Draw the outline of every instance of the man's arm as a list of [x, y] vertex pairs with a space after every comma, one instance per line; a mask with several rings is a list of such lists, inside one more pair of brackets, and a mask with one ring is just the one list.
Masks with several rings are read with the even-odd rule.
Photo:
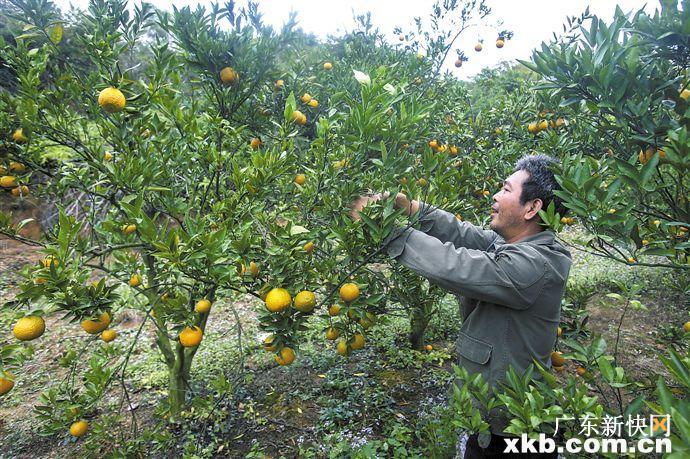
[[388, 254], [404, 265], [438, 285], [456, 294], [517, 309], [527, 309], [537, 300], [545, 281], [546, 265], [544, 258], [533, 248], [525, 244], [508, 245], [497, 254], [463, 247], [455, 248], [450, 242], [442, 243], [439, 239], [408, 227], [400, 236], [392, 240], [388, 248]]

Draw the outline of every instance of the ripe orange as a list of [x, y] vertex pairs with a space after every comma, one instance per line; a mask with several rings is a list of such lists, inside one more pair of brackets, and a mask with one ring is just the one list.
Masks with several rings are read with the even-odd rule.
[[137, 230], [137, 228], [136, 224], [126, 224], [122, 226], [122, 230], [126, 235], [131, 234]]
[[359, 333], [355, 333], [352, 340], [351, 347], [354, 350], [358, 350], [363, 348], [365, 344], [365, 339], [363, 335]]
[[332, 341], [337, 339], [340, 335], [340, 331], [337, 329], [333, 327], [329, 327], [326, 331], [326, 339]]
[[539, 129], [536, 122], [533, 122], [528, 124], [528, 132], [532, 134], [535, 134], [539, 132]]
[[309, 106], [313, 108], [319, 107], [318, 106], [318, 101], [315, 99], [311, 99], [308, 103]]
[[203, 332], [197, 325], [192, 328], [186, 326], [180, 333], [178, 337], [180, 342], [183, 347], [194, 347], [200, 344], [202, 340], [203, 336]]
[[285, 310], [289, 308], [292, 301], [292, 299], [289, 293], [286, 289], [282, 288], [273, 288], [267, 295], [265, 301], [266, 308], [271, 312], [280, 312]]
[[690, 89], [684, 89], [680, 92], [679, 97], [687, 101], [690, 96]]
[[429, 351], [433, 350], [433, 346], [431, 344], [427, 344], [425, 347], [426, 352], [427, 351]]
[[339, 291], [340, 297], [345, 303], [351, 302], [358, 298], [360, 294], [360, 291], [358, 285], [354, 283], [346, 283], [342, 285]]
[[137, 274], [132, 274], [129, 281], [129, 285], [132, 287], [136, 287], [142, 284], [142, 279], [141, 275]]
[[224, 67], [220, 73], [220, 78], [223, 83], [227, 85], [233, 84], [238, 81], [239, 77], [238, 73], [231, 67]]
[[565, 358], [563, 358], [562, 353], [558, 351], [556, 351], [551, 353], [551, 359], [552, 363], [555, 367], [559, 366], [563, 366], [565, 363]]
[[107, 343], [112, 341], [116, 338], [117, 334], [115, 330], [109, 329], [105, 329], [101, 334], [101, 339], [105, 342]]
[[48, 256], [50, 257], [47, 257], [41, 261], [42, 265], [47, 268], [51, 266], [51, 265], [57, 267], [60, 265], [59, 260], [53, 256]]
[[29, 341], [39, 337], [45, 332], [45, 322], [43, 317], [31, 315], [20, 318], [13, 327], [13, 334], [18, 340], [25, 341]]
[[89, 426], [87, 421], [83, 420], [79, 420], [71, 424], [69, 431], [72, 436], [76, 437], [80, 437], [84, 436], [87, 432]]
[[331, 316], [337, 316], [340, 312], [341, 308], [340, 305], [336, 304], [334, 304], [330, 306], [328, 310], [328, 314]]
[[99, 334], [109, 326], [111, 321], [111, 318], [108, 312], [103, 312], [97, 320], [93, 320], [89, 319], [83, 320], [81, 324], [83, 329], [89, 334]]
[[284, 81], [281, 79], [280, 79], [276, 81], [275, 86], [274, 86], [276, 90], [279, 90], [283, 88], [284, 86]]
[[416, 182], [418, 186], [422, 187], [426, 187], [428, 184], [427, 180], [425, 178], [421, 178], [416, 181]]
[[105, 111], [109, 113], [114, 113], [122, 111], [125, 107], [126, 103], [126, 99], [122, 92], [118, 89], [113, 87], [104, 88], [99, 94], [98, 101], [100, 107]]
[[304, 103], [306, 104], [310, 102], [312, 98], [312, 97], [309, 93], [305, 93], [301, 96], [300, 100]]
[[212, 303], [207, 299], [203, 299], [199, 300], [195, 305], [195, 311], [202, 314], [207, 313], [210, 311]]
[[303, 247], [303, 249], [306, 253], [310, 253], [313, 251], [314, 247], [314, 243], [310, 241], [311, 242], [307, 242]]
[[264, 350], [271, 352], [276, 350], [278, 345], [274, 344], [275, 339], [275, 335], [269, 335], [264, 339], [263, 344]]
[[557, 329], [557, 337], [561, 337], [562, 335], [562, 329], [563, 328], [559, 327]]
[[463, 61], [461, 59], [457, 59], [454, 64], [456, 68], [460, 68], [462, 65]]
[[295, 296], [294, 303], [295, 309], [302, 312], [309, 312], [313, 310], [316, 303], [315, 296], [313, 292], [305, 290], [300, 292]]
[[482, 51], [483, 47], [481, 43], [477, 43], [474, 48], [476, 52], [477, 51], [478, 52]]
[[347, 356], [351, 354], [351, 348], [344, 339], [341, 339], [337, 344], [336, 349], [337, 353], [342, 356]]
[[275, 361], [281, 366], [285, 366], [289, 365], [293, 363], [295, 359], [295, 353], [291, 348], [287, 347], [283, 347], [278, 354], [274, 356]]
[[299, 110], [295, 110], [292, 114], [292, 120], [296, 122], [301, 125], [305, 125], [307, 123], [307, 119], [305, 115], [300, 111]]
[[12, 195], [15, 197], [20, 197], [20, 196], [24, 197], [29, 195], [29, 190], [28, 186], [24, 185], [22, 186], [16, 187], [11, 190]]
[[12, 176], [3, 176], [1, 177], [0, 178], [0, 186], [2, 187], [9, 188], [16, 187], [17, 185], [16, 177]]
[[690, 320], [683, 325], [684, 332], [690, 333]]
[[579, 376], [584, 376], [586, 372], [586, 369], [584, 367], [580, 366], [581, 367], [578, 367], [576, 371]]
[[548, 128], [548, 122], [545, 120], [541, 120], [538, 125], [538, 129], [541, 131], [549, 129]]
[[250, 272], [253, 277], [257, 277], [259, 273], [259, 268], [257, 264], [253, 261], [252, 260], [249, 264], [249, 266]]
[[439, 147], [437, 140], [433, 139], [435, 140], [430, 141], [429, 144], [430, 147], [435, 150]]
[[110, 151], [106, 151], [104, 154], [104, 161], [111, 161], [113, 157], [113, 155]]
[[14, 384], [15, 377], [11, 372], [4, 371], [0, 379], [0, 396], [1, 396], [9, 392], [13, 388]]
[[253, 137], [250, 143], [251, 148], [255, 150], [259, 148], [260, 147], [262, 143], [260, 139], [257, 137], [254, 138]]
[[333, 64], [329, 62], [325, 62], [323, 65], [323, 68], [326, 70], [331, 70], [333, 68]]
[[496, 40], [496, 47], [500, 49], [501, 48], [503, 47], [505, 43], [503, 39], [500, 38]]
[[19, 172], [23, 172], [26, 170], [26, 166], [23, 164], [15, 161], [11, 161], [9, 165], [9, 169], [10, 171]]
[[295, 177], [294, 182], [299, 185], [301, 186], [305, 184], [306, 182], [306, 176], [303, 174], [297, 174]]

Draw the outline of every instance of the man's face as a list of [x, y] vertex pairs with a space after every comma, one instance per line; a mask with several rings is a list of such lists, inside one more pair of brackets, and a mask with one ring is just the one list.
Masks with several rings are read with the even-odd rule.
[[506, 239], [515, 234], [519, 233], [522, 228], [528, 223], [524, 216], [530, 209], [530, 202], [527, 202], [523, 205], [520, 204], [520, 198], [522, 191], [522, 183], [529, 178], [528, 172], [521, 170], [514, 173], [505, 180], [503, 186], [500, 191], [493, 195], [493, 199], [495, 202], [492, 206], [492, 210], [490, 224], [491, 229]]

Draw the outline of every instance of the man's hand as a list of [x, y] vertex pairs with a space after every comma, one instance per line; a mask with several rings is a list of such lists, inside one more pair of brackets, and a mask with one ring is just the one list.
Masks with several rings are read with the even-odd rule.
[[[350, 215], [355, 221], [360, 219], [359, 213], [365, 206], [371, 202], [375, 202], [381, 199], [386, 199], [391, 195], [387, 192], [383, 193], [377, 193], [370, 195], [363, 195], [359, 197], [350, 205], [351, 209]], [[419, 201], [410, 201], [408, 197], [403, 193], [397, 193], [395, 198], [394, 207], [397, 209], [404, 209], [407, 216], [415, 214], [419, 208]]]

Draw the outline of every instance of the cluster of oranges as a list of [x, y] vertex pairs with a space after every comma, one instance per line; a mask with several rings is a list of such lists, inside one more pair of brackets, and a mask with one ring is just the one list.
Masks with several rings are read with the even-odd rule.
[[529, 123], [527, 128], [529, 133], [534, 134], [547, 130], [550, 126], [553, 129], [558, 129], [566, 124], [566, 119], [559, 117], [554, 120], [548, 121], [543, 119], [537, 122]]
[[436, 139], [432, 139], [428, 144], [435, 152], [443, 153], [447, 152], [451, 156], [456, 156], [458, 153], [458, 148], [454, 145], [444, 144], [440, 144]]
[[[272, 313], [283, 313], [293, 307], [296, 311], [304, 313], [311, 313], [316, 305], [316, 296], [313, 291], [306, 290], [300, 291], [293, 298], [287, 289], [280, 287], [271, 290], [264, 296], [265, 308]], [[290, 346], [277, 344], [281, 341], [276, 335], [270, 335], [263, 340], [263, 350], [275, 353], [274, 358], [279, 365], [284, 366], [292, 364], [296, 357], [294, 350]], [[344, 356], [348, 355], [354, 350], [362, 349], [366, 343], [363, 333], [356, 332], [349, 339], [341, 337], [336, 346], [337, 353]], [[359, 287], [354, 283], [346, 283], [341, 286], [339, 293], [341, 299], [345, 304], [349, 304], [357, 299], [360, 295]], [[332, 341], [337, 340], [341, 335], [341, 330], [332, 323], [325, 331], [326, 339]], [[330, 319], [340, 314], [342, 306], [335, 304], [328, 308], [328, 314]], [[373, 325], [373, 317], [368, 316], [359, 320], [360, 325], [365, 329]], [[351, 321], [356, 319], [352, 311], [348, 311], [348, 317]]]
[[650, 146], [644, 150], [640, 150], [638, 157], [640, 163], [645, 164], [657, 153], [659, 154], [659, 159], [665, 158], [666, 154], [662, 149], [657, 150], [656, 148]]

